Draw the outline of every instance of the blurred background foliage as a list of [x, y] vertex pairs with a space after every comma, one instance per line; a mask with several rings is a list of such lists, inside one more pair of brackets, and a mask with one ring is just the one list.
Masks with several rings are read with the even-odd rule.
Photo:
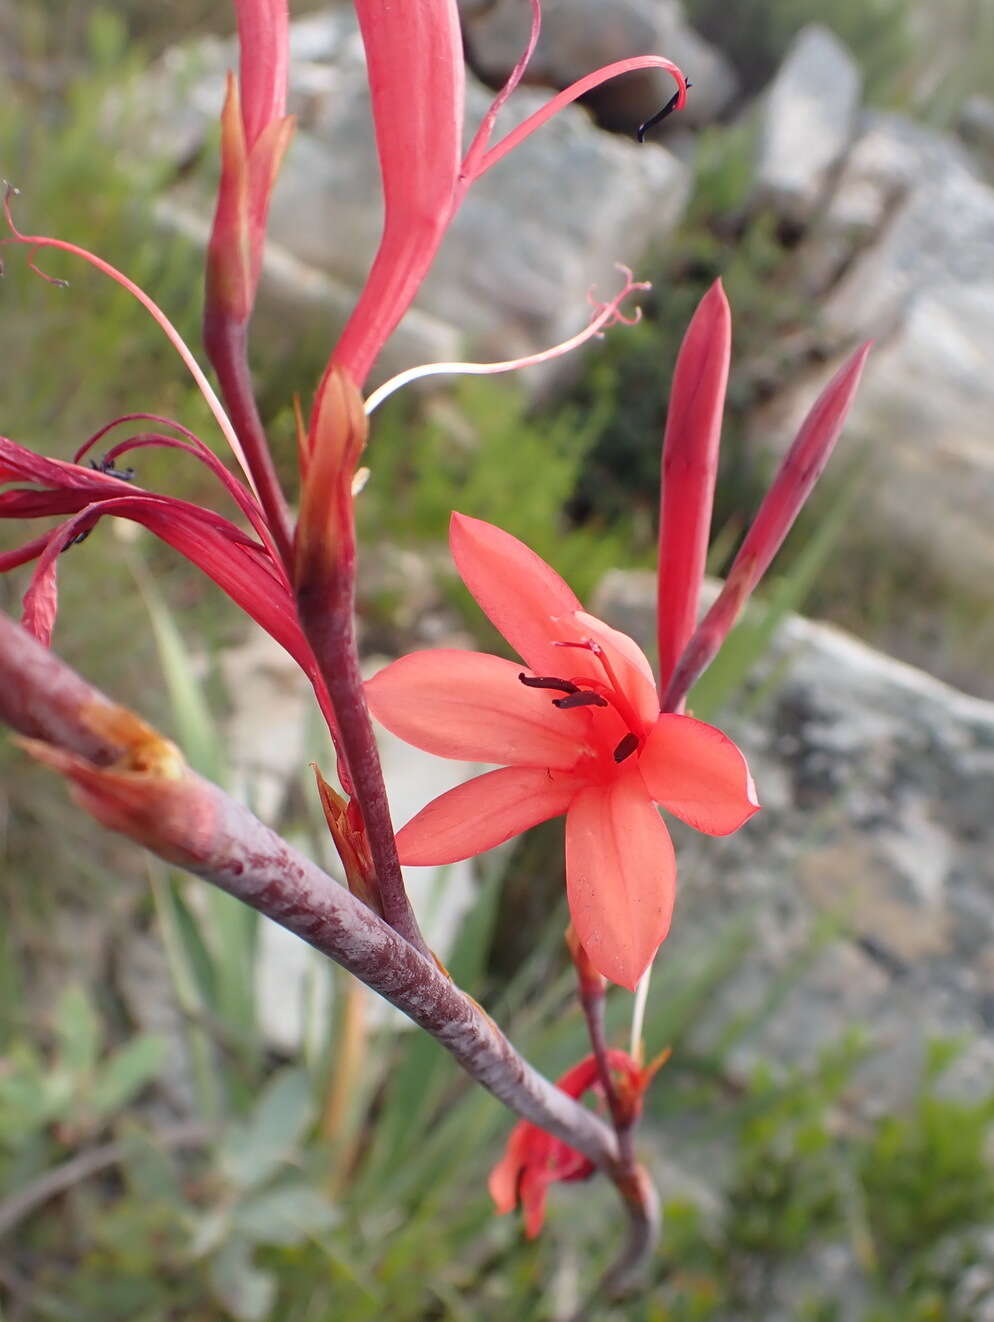
[[[3, 1318], [106, 1322], [369, 1319], [542, 1319], [563, 1308], [613, 1250], [611, 1191], [557, 1194], [544, 1238], [526, 1245], [513, 1218], [494, 1219], [483, 1184], [509, 1123], [495, 1102], [466, 1086], [430, 1040], [371, 1021], [365, 994], [328, 968], [336, 994], [330, 1034], [312, 1024], [298, 1058], [285, 1058], [264, 1042], [251, 980], [258, 935], [253, 917], [152, 862], [137, 879], [133, 850], [102, 835], [64, 802], [63, 792], [2, 741], [0, 834], [7, 913], [0, 964], [0, 1306]], [[913, 1106], [854, 1132], [839, 1121], [847, 1084], [868, 1047], [855, 1028], [811, 1070], [733, 1075], [725, 1066], [730, 1048], [756, 1026], [747, 1016], [717, 1029], [711, 1050], [677, 1051], [651, 1098], [646, 1140], [664, 1162], [669, 1144], [719, 1154], [726, 1195], [720, 1206], [682, 1194], [666, 1205], [666, 1240], [645, 1300], [602, 1318], [689, 1322], [744, 1316], [777, 1272], [797, 1270], [797, 1322], [977, 1322], [977, 1302], [962, 1290], [994, 1207], [993, 1094], [967, 1103], [944, 1095], [941, 1082], [958, 1044], [935, 1042]], [[427, 547], [442, 540], [450, 509], [465, 501], [548, 556], [584, 596], [610, 566], [651, 564], [665, 383], [693, 305], [719, 272], [736, 314], [736, 360], [752, 364], [773, 333], [804, 316], [782, 275], [790, 250], [764, 217], [741, 221], [748, 128], [708, 129], [699, 145], [694, 201], [677, 239], [659, 259], [644, 323], [607, 339], [565, 401], [529, 411], [510, 385], [468, 382], [440, 402], [409, 398], [390, 404], [376, 428], [373, 480], [361, 508], [367, 537], [388, 520], [398, 543]], [[215, 0], [99, 5], [33, 1], [0, 12], [15, 59], [0, 110], [0, 163], [24, 194], [15, 205], [23, 223], [98, 250], [151, 290], [192, 343], [200, 320], [200, 255], [153, 224], [157, 168], [124, 174], [101, 146], [99, 108], [108, 87], [178, 38], [232, 26]], [[226, 701], [211, 659], [243, 630], [236, 613], [168, 551], [148, 541], [136, 552], [103, 527], [62, 565], [59, 646], [85, 672], [175, 735], [208, 773], [223, 777], [210, 712]], [[73, 281], [68, 291], [46, 286], [10, 251], [0, 321], [4, 434], [61, 456], [112, 415], [147, 407], [209, 431], [204, 410], [146, 316], [108, 282], [54, 254], [43, 268]], [[952, 601], [844, 518], [859, 473], [832, 477], [779, 560], [769, 611], [742, 633], [695, 706], [713, 713], [736, 692], [780, 612], [801, 603], [879, 642], [918, 615], [936, 668], [979, 677], [985, 663], [973, 602]], [[942, 8], [899, 0], [838, 0], [829, 21], [862, 62], [871, 99], [943, 125], [972, 91], [994, 92], [994, 8], [988, 0], [955, 0]], [[509, 970], [499, 876], [490, 878], [459, 939], [451, 968], [551, 1075], [582, 1053], [582, 1034], [559, 951], [562, 913], [546, 914], [544, 936]], [[152, 930], [162, 942], [180, 1027], [137, 1028], [112, 987], [81, 984], [73, 967], [46, 968], [52, 928], [73, 929], [83, 969], [89, 936], [109, 948]], [[688, 16], [762, 85], [803, 23], [826, 15], [820, 0], [690, 0]], [[646, 1032], [650, 1050], [680, 1042], [705, 1000], [748, 952], [748, 930], [729, 928], [723, 946], [662, 967]], [[716, 520], [719, 572], [763, 486], [765, 467], [739, 440], [762, 385], [754, 370], [733, 376]], [[220, 498], [201, 468], [145, 450], [140, 480], [208, 504]], [[807, 1294], [807, 1269], [826, 1244], [843, 1246], [860, 1268], [863, 1294]], [[288, 387], [256, 346], [267, 419], [292, 477]], [[551, 866], [540, 836], [515, 854], [510, 870], [527, 880]], [[14, 610], [24, 578], [0, 579], [0, 604]], [[301, 807], [289, 829], [312, 838], [313, 817]], [[367, 600], [368, 628], [390, 603], [374, 594]], [[177, 1123], [168, 1098], [180, 1086], [188, 1118]], [[293, 370], [302, 386], [319, 364], [302, 361]]]

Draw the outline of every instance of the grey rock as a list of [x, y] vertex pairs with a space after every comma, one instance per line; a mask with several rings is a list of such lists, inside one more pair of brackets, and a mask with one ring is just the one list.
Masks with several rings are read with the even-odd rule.
[[979, 178], [967, 154], [956, 141], [892, 115], [870, 114], [866, 118], [818, 223], [798, 255], [798, 266], [823, 289], [819, 337], [828, 360], [816, 378], [797, 372], [794, 386], [753, 422], [756, 436], [780, 449], [786, 446], [814, 393], [840, 361], [842, 349], [871, 336], [876, 342], [851, 414], [845, 445], [860, 445], [876, 480], [867, 485], [876, 518], [888, 536], [913, 547], [954, 584], [974, 592], [994, 576], [994, 444], [991, 427], [994, 393], [989, 367], [994, 348], [994, 190]]
[[767, 92], [761, 110], [754, 202], [769, 206], [793, 224], [808, 221], [821, 200], [832, 169], [841, 161], [852, 136], [860, 98], [861, 76], [852, 56], [827, 27], [810, 24], [797, 35]]
[[[594, 69], [618, 60], [646, 53], [662, 54], [682, 68], [693, 82], [693, 92], [680, 116], [681, 125], [696, 126], [713, 121], [733, 100], [738, 90], [737, 78], [728, 60], [689, 25], [679, 0], [545, 0], [539, 41], [527, 74], [528, 81], [561, 90]], [[464, 0], [461, 7], [470, 62], [487, 82], [497, 86], [505, 80], [525, 47], [530, 25], [530, 8], [518, 0], [498, 0], [493, 5]], [[590, 101], [600, 122], [607, 127], [631, 132], [669, 100], [673, 90], [672, 79], [661, 70], [644, 70], [605, 84]]]
[[139, 1030], [159, 1035], [166, 1043], [166, 1059], [157, 1084], [168, 1109], [185, 1116], [197, 1114], [197, 1099], [189, 1050], [189, 1025], [177, 1001], [174, 985], [162, 942], [157, 932], [152, 934], [137, 930], [129, 933], [127, 940], [119, 943], [115, 956], [115, 984], [128, 1011]]
[[[456, 219], [428, 281], [376, 372], [381, 377], [414, 363], [471, 357], [506, 358], [545, 348], [579, 329], [589, 317], [587, 293], [593, 283], [604, 297], [617, 289], [616, 260], [635, 264], [650, 247], [657, 247], [679, 220], [689, 189], [689, 170], [661, 147], [646, 150], [597, 131], [584, 111], [571, 107], [476, 184]], [[276, 188], [271, 209], [269, 250], [260, 298], [260, 331], [280, 337], [324, 322], [329, 345], [351, 309], [376, 250], [380, 228], [380, 189], [361, 40], [350, 10], [337, 10], [293, 24], [290, 105], [299, 123]], [[213, 40], [172, 51], [133, 88], [119, 92], [107, 107], [108, 134], [122, 150], [164, 163], [177, 176], [159, 211], [164, 223], [198, 239], [205, 233], [213, 211], [213, 137], [223, 95], [223, 73], [236, 57], [232, 44]], [[544, 95], [522, 88], [500, 116], [497, 137], [544, 102]], [[493, 95], [472, 79], [467, 90], [467, 132], [474, 132]], [[538, 390], [565, 369], [556, 364], [525, 376], [524, 388]]]
[[994, 176], [994, 99], [978, 94], [968, 98], [962, 107], [958, 118], [957, 129], [960, 138], [969, 146], [984, 169], [988, 178]]
[[[665, 951], [675, 960], [703, 947], [734, 914], [747, 915], [752, 935], [746, 959], [695, 1029], [702, 1043], [731, 1020], [755, 1011], [757, 1021], [732, 1049], [732, 1069], [747, 1073], [759, 1059], [807, 1064], [854, 1023], [872, 1033], [872, 1050], [845, 1100], [850, 1113], [867, 1118], [893, 1108], [914, 1095], [927, 1037], [967, 1034], [969, 1044], [947, 1080], [949, 1087], [970, 1096], [989, 1092], [994, 1056], [994, 705], [967, 696], [910, 667], [883, 656], [834, 628], [793, 617], [784, 624], [754, 683], [761, 694], [764, 678], [778, 677], [755, 711], [733, 711], [718, 718], [750, 759], [764, 809], [738, 834], [718, 841], [676, 830], [681, 878], [676, 917]], [[593, 609], [645, 643], [654, 636], [655, 590], [653, 576], [617, 573], [606, 578]], [[771, 1010], [762, 1010], [778, 980], [789, 974], [789, 990]], [[825, 923], [837, 925], [837, 934], [825, 939]]]

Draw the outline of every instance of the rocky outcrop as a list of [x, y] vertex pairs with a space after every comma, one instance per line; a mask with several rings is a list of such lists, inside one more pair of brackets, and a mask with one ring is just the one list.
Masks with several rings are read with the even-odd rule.
[[[785, 106], [774, 94], [763, 104], [760, 141], [779, 143], [775, 171], [765, 147], [756, 177], [796, 181], [794, 189], [766, 187], [761, 195], [783, 220], [800, 229], [792, 263], [796, 281], [817, 312], [801, 346], [809, 358], [792, 366], [787, 387], [754, 419], [753, 432], [759, 444], [784, 449], [816, 389], [857, 341], [875, 340], [842, 447], [860, 447], [871, 471], [866, 493], [882, 537], [912, 548], [945, 579], [972, 594], [994, 577], [994, 382], [988, 366], [994, 356], [994, 194], [959, 141], [892, 114], [861, 112], [846, 147], [851, 95], [840, 104], [839, 76], [823, 81], [811, 76], [806, 81], [812, 121], [828, 128], [822, 148], [776, 124]], [[781, 87], [791, 84], [785, 72], [800, 63], [810, 36], [802, 36], [786, 63]]]
[[[908, 1100], [918, 1083], [926, 1039], [964, 1034], [969, 1042], [946, 1083], [967, 1092], [989, 1092], [994, 1061], [994, 704], [968, 697], [832, 628], [795, 617], [785, 623], [751, 685], [753, 696], [719, 718], [749, 757], [764, 810], [736, 835], [715, 841], [681, 830], [678, 845], [681, 883], [674, 926], [662, 959], [705, 949], [735, 914], [749, 925], [748, 953], [705, 1013], [697, 1032], [706, 1041], [714, 1028], [760, 1007], [785, 977], [788, 990], [731, 1051], [730, 1068], [746, 1073], [759, 1058], [785, 1065], [810, 1061], [854, 1024], [870, 1033], [872, 1050], [845, 1101], [855, 1115], [878, 1115]], [[593, 609], [647, 645], [654, 635], [655, 581], [651, 575], [614, 573], [605, 580]]]
[[823, 195], [830, 173], [842, 158], [851, 141], [859, 107], [861, 76], [854, 58], [827, 27], [811, 24], [799, 34], [765, 95], [760, 118], [759, 148], [755, 172], [755, 202], [762, 206], [771, 206], [790, 223], [802, 224], [810, 220]]
[[[696, 127], [714, 120], [733, 101], [738, 89], [738, 80], [728, 60], [689, 25], [679, 0], [544, 0], [539, 41], [527, 74], [528, 82], [561, 90], [600, 65], [649, 52], [664, 55], [686, 71], [694, 89], [678, 121], [682, 127]], [[479, 75], [492, 85], [499, 86], [513, 68], [528, 38], [530, 8], [516, 0], [480, 4], [478, 0], [463, 0], [460, 6], [470, 62]], [[671, 97], [674, 83], [662, 70], [644, 70], [605, 85], [587, 102], [603, 126], [630, 134]]]

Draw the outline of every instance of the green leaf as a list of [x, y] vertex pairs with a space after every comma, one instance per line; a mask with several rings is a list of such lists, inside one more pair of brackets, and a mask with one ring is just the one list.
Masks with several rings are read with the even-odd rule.
[[89, 1095], [89, 1105], [99, 1116], [108, 1116], [119, 1110], [159, 1074], [165, 1058], [167, 1047], [166, 1039], [154, 1034], [140, 1034], [113, 1053], [99, 1071]]
[[0, 1061], [0, 1145], [18, 1146], [24, 1139], [43, 1130], [50, 1122], [65, 1113], [72, 1104], [76, 1088], [77, 1077], [64, 1068], [50, 1069], [29, 1044], [17, 1042]]
[[192, 1258], [197, 1259], [205, 1257], [217, 1251], [229, 1238], [231, 1227], [231, 1207], [223, 1206], [208, 1211], [194, 1221], [191, 1237], [187, 1247]]
[[157, 860], [149, 859], [149, 876], [162, 938], [175, 994], [186, 1019], [186, 1032], [199, 1106], [207, 1121], [216, 1123], [220, 1117], [222, 1081], [217, 1072], [212, 1040], [202, 1025], [205, 1010], [212, 1002], [214, 975], [209, 955], [183, 893], [185, 882], [167, 872]]
[[314, 1109], [311, 1080], [303, 1070], [288, 1069], [279, 1073], [268, 1083], [248, 1120], [231, 1127], [223, 1140], [221, 1157], [223, 1170], [230, 1181], [239, 1188], [247, 1190], [260, 1186], [295, 1153], [312, 1120]]
[[252, 1262], [250, 1249], [244, 1240], [229, 1240], [210, 1263], [208, 1274], [211, 1287], [219, 1300], [239, 1322], [261, 1322], [270, 1312], [276, 1295], [276, 1282], [273, 1276], [256, 1268]]
[[89, 998], [83, 988], [77, 984], [71, 984], [63, 993], [56, 1006], [54, 1027], [57, 1036], [60, 1062], [68, 1071], [77, 1075], [87, 1075], [93, 1070], [103, 1039], [102, 1027]]
[[253, 1244], [288, 1246], [298, 1245], [331, 1229], [338, 1220], [336, 1210], [318, 1190], [296, 1182], [266, 1190], [249, 1198], [237, 1208], [232, 1218], [232, 1225], [235, 1233]]

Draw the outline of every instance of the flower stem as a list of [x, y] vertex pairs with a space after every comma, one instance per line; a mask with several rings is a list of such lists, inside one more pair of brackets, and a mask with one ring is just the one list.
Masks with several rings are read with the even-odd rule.
[[[100, 785], [105, 799], [117, 791], [115, 828], [257, 909], [348, 970], [436, 1038], [475, 1079], [520, 1116], [556, 1135], [611, 1175], [618, 1170], [617, 1144], [609, 1126], [543, 1077], [523, 1059], [482, 1008], [454, 984], [431, 958], [423, 955], [353, 895], [217, 787], [186, 768], [173, 779], [117, 770], [127, 749], [113, 732], [137, 721], [85, 681], [11, 619], [0, 612], [0, 719], [30, 738], [60, 752], [66, 775]], [[123, 782], [129, 786], [127, 803], [119, 790]], [[121, 814], [131, 811], [130, 826]]]
[[608, 1060], [604, 1016], [606, 996], [603, 990], [593, 990], [585, 986], [581, 978], [579, 988], [579, 997], [586, 1022], [591, 1046], [597, 1067], [599, 1081], [606, 1100], [618, 1143], [619, 1158], [624, 1168], [631, 1170], [635, 1164], [632, 1142], [632, 1121], [625, 1113], [612, 1077]]
[[586, 1155], [617, 1187], [629, 1221], [626, 1246], [596, 1292], [620, 1290], [647, 1259], [658, 1234], [658, 1200], [643, 1169], [622, 1159], [616, 1135], [601, 1119], [539, 1074], [519, 1053], [477, 1002], [458, 988], [437, 965], [353, 895], [217, 787], [183, 766], [169, 777], [126, 763], [130, 749], [120, 732], [140, 727], [144, 738], [162, 739], [92, 686], [5, 614], [0, 613], [0, 719], [31, 741], [72, 780], [82, 801], [101, 804], [100, 820], [255, 908], [346, 969], [433, 1036], [469, 1075], [517, 1114]]
[[292, 524], [288, 507], [275, 468], [256, 403], [248, 365], [246, 325], [218, 312], [205, 314], [203, 333], [206, 352], [213, 367], [234, 428], [239, 440], [272, 535], [288, 573], [292, 566]]
[[313, 581], [297, 594], [299, 617], [328, 690], [337, 721], [340, 744], [364, 824], [377, 882], [380, 903], [385, 921], [426, 958], [432, 958], [409, 901], [400, 867], [379, 755], [364, 693], [355, 632], [353, 568], [350, 572], [336, 574], [323, 593]]

